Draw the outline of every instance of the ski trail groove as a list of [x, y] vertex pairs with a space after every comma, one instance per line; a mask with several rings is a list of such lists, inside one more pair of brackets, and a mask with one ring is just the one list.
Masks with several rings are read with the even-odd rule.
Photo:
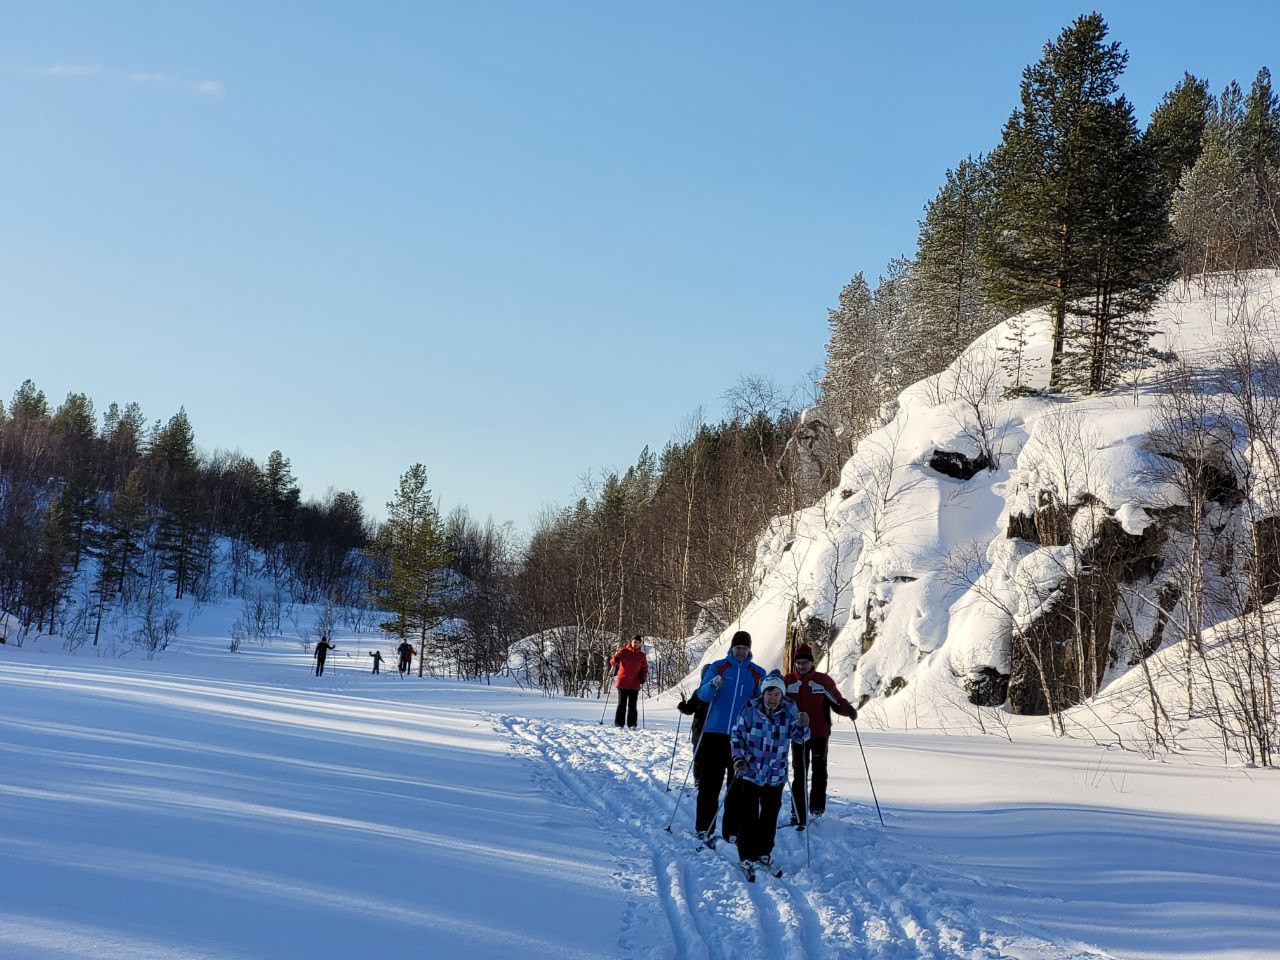
[[625, 731], [593, 724], [501, 716], [494, 723], [508, 733], [518, 752], [539, 762], [540, 782], [560, 784], [557, 791], [606, 821], [617, 821], [654, 873], [659, 910], [671, 930], [672, 945], [658, 945], [652, 956], [675, 956], [677, 960], [721, 960], [754, 956], [802, 960], [1011, 960], [1033, 956], [1040, 960], [1103, 960], [1103, 953], [1055, 942], [1007, 921], [981, 916], [964, 899], [945, 894], [936, 879], [942, 874], [920, 862], [916, 851], [901, 849], [870, 821], [864, 808], [833, 799], [829, 816], [811, 826], [812, 866], [805, 865], [805, 835], [781, 828], [774, 856], [787, 873], [779, 879], [762, 872], [754, 885], [742, 879], [733, 845], [695, 852], [692, 831], [694, 794], [691, 789], [681, 800], [672, 835], [663, 830], [680, 795], [681, 776], [689, 761], [691, 745], [681, 740], [670, 792], [665, 788], [672, 755], [671, 734], [640, 730]]
[[661, 854], [631, 822], [626, 813], [604, 792], [593, 792], [568, 771], [565, 757], [560, 755], [518, 718], [502, 717], [498, 721], [521, 743], [545, 762], [562, 785], [576, 801], [606, 818], [615, 818], [627, 828], [629, 833], [648, 847], [657, 885], [659, 900], [672, 931], [677, 960], [727, 960], [699, 920], [688, 894], [688, 884], [685, 877], [675, 878], [670, 864], [663, 862]]

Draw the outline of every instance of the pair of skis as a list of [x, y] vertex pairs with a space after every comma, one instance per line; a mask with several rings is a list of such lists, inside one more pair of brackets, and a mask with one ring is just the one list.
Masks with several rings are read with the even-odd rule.
[[755, 882], [757, 878], [757, 870], [762, 870], [774, 877], [781, 879], [784, 875], [783, 869], [774, 864], [758, 860], [756, 861], [739, 861], [738, 865], [744, 874], [745, 879], [749, 882]]
[[[776, 878], [784, 877], [784, 870], [771, 862], [739, 860], [738, 866], [748, 882], [755, 882], [757, 878], [757, 869], [763, 870]], [[699, 842], [695, 848], [695, 852], [705, 849], [715, 850], [719, 841], [715, 834], [698, 834]]]

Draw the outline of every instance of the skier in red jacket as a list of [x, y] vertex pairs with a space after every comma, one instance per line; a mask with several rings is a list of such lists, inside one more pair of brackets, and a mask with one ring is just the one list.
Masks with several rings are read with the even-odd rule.
[[[841, 694], [831, 676], [815, 670], [811, 646], [801, 643], [792, 656], [793, 671], [784, 678], [788, 697], [810, 718], [811, 735], [807, 743], [793, 746], [793, 775], [792, 794], [795, 807], [791, 822], [801, 831], [806, 827], [810, 812], [815, 819], [825, 812], [827, 796], [827, 762], [832, 712], [855, 719], [858, 712]], [[805, 772], [810, 774], [811, 785], [806, 792], [802, 776]]]
[[617, 671], [616, 685], [618, 692], [618, 702], [615, 717], [615, 726], [621, 727], [625, 724], [634, 729], [637, 725], [637, 707], [639, 692], [647, 680], [648, 666], [647, 657], [642, 648], [642, 637], [636, 634], [628, 644], [618, 650], [610, 659], [609, 665]]

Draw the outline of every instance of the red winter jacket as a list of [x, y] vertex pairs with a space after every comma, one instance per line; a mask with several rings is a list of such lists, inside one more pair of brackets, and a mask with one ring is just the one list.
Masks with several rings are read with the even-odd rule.
[[617, 669], [617, 688], [623, 690], [636, 690], [641, 689], [647, 679], [648, 666], [646, 654], [640, 649], [636, 649], [626, 646], [617, 651], [610, 659], [610, 666]]
[[831, 711], [847, 717], [856, 717], [856, 710], [840, 693], [835, 683], [829, 675], [812, 669], [802, 678], [794, 672], [788, 673], [784, 679], [788, 697], [795, 702], [799, 710], [808, 714], [813, 737], [829, 737], [831, 730]]

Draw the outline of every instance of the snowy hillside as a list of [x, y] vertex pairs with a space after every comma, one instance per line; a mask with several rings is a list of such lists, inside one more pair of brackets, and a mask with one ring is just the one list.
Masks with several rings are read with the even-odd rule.
[[[1121, 582], [1105, 599], [1095, 690], [1172, 637], [1163, 627], [1187, 618], [1167, 585], [1178, 531], [1170, 518], [1186, 508], [1187, 496], [1171, 479], [1177, 455], [1163, 456], [1158, 436], [1175, 359], [1201, 364], [1249, 334], [1257, 348], [1280, 343], [1280, 274], [1256, 271], [1240, 280], [1173, 286], [1152, 315], [1161, 362], [1133, 372], [1124, 387], [1099, 395], [1075, 399], [1035, 392], [1047, 383], [1051, 325], [1043, 311], [1009, 319], [977, 340], [947, 371], [906, 389], [886, 425], [863, 440], [844, 467], [838, 487], [808, 510], [777, 519], [759, 546], [754, 600], [703, 660], [723, 655], [731, 631], [745, 627], [755, 638], [753, 657], [768, 667], [781, 664], [788, 623], [829, 650], [827, 668], [854, 698], [900, 697], [890, 715], [898, 718], [958, 702], [993, 705], [1009, 702], [1016, 712], [1042, 713], [1044, 705], [1016, 660], [1014, 637], [1030, 635], [1050, 608], [1073, 590], [1102, 589], [1089, 576]], [[1269, 490], [1261, 458], [1226, 423], [1219, 460], [1251, 475], [1250, 492]], [[1242, 522], [1224, 496], [1220, 523]], [[1274, 505], [1253, 502], [1251, 517], [1274, 515]], [[1092, 692], [1078, 676], [1073, 703]], [[1019, 332], [1027, 344], [1019, 357], [1009, 351]], [[1207, 610], [1206, 627], [1230, 612]], [[1010, 391], [1020, 363], [1022, 391]]]
[[732, 847], [694, 853], [691, 792], [676, 802], [690, 758], [689, 736], [674, 711], [649, 701], [646, 730], [626, 732], [599, 725], [600, 702], [533, 695], [512, 687], [370, 674], [369, 639], [338, 633], [325, 676], [316, 679], [298, 642], [250, 643], [231, 654], [225, 629], [239, 613], [235, 603], [203, 607], [156, 661], [71, 654], [54, 647], [0, 645], [0, 958], [7, 960], [392, 960], [427, 957], [658, 960], [1108, 960], [1274, 957], [1280, 907], [1274, 864], [1280, 853], [1280, 782], [1192, 756], [1161, 764], [1046, 735], [1038, 718], [1011, 718], [1010, 744], [952, 729], [861, 733], [887, 826], [880, 825], [853, 729], [843, 721], [831, 737], [833, 801], [807, 835], [783, 829], [776, 852], [788, 876], [747, 885], [736, 867]]

